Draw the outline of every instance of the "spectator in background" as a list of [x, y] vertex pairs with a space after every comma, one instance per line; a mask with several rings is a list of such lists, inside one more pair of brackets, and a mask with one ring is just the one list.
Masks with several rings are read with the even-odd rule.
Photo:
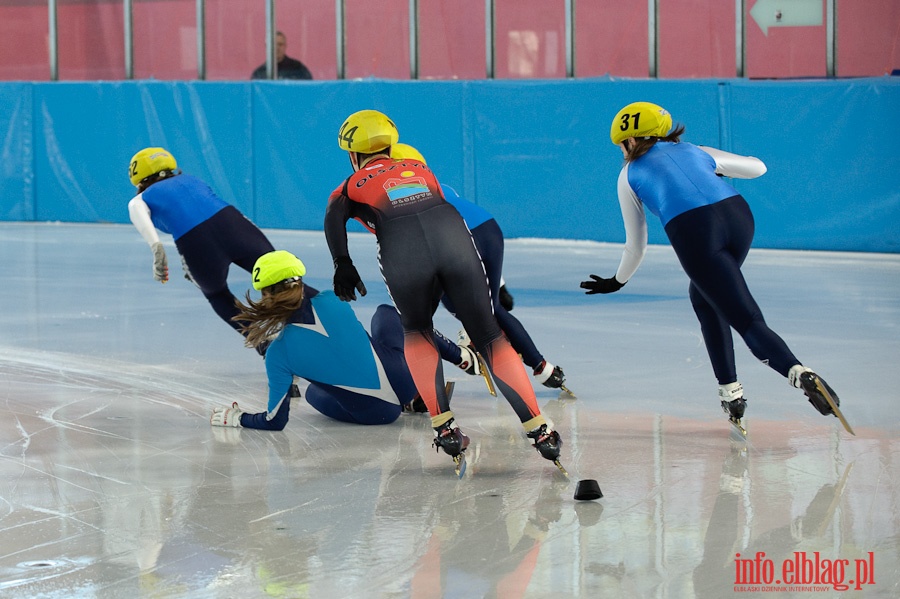
[[[276, 69], [274, 78], [283, 79], [312, 80], [313, 76], [307, 67], [300, 61], [286, 55], [286, 37], [283, 32], [277, 31], [275, 37]], [[252, 79], [267, 79], [266, 66], [265, 62], [255, 69], [251, 76]]]

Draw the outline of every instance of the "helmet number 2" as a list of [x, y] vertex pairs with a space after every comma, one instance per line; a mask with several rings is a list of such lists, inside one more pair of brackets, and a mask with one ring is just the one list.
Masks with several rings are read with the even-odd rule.
[[260, 282], [260, 278], [259, 277], [261, 269], [259, 267], [255, 267], [253, 271], [253, 281], [254, 283], [258, 283]]
[[639, 129], [639, 125], [640, 113], [638, 112], [631, 115], [627, 114], [623, 114], [621, 117], [622, 122], [620, 126], [620, 131], [627, 131], [630, 125], [630, 121], [633, 117], [633, 129]]
[[348, 147], [352, 147], [353, 139], [354, 135], [358, 128], [358, 126], [354, 126], [349, 128], [348, 129], [349, 121], [344, 123], [339, 132], [339, 140], [345, 141]]
[[130, 176], [133, 177], [137, 175], [137, 172], [138, 162], [135, 160], [131, 162], [130, 167]]

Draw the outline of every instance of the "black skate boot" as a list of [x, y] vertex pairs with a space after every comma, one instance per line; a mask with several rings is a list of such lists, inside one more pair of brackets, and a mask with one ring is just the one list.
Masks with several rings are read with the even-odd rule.
[[837, 395], [826, 382], [813, 371], [804, 371], [799, 376], [800, 387], [808, 398], [809, 401], [823, 416], [834, 415], [832, 408], [818, 386], [819, 385], [829, 394], [837, 407], [841, 406]]
[[856, 435], [840, 409], [840, 401], [836, 393], [822, 378], [809, 368], [798, 364], [791, 368], [788, 374], [788, 380], [794, 386], [803, 390], [809, 401], [823, 416], [833, 415], [839, 420], [848, 433]]
[[437, 450], [443, 449], [445, 453], [455, 458], [465, 451], [469, 444], [469, 439], [466, 435], [462, 433], [458, 427], [454, 426], [454, 422], [452, 419], [435, 429], [435, 437], [433, 445]]
[[534, 377], [545, 387], [558, 389], [563, 388], [565, 381], [565, 376], [561, 367], [548, 363], [545, 359], [533, 371]]
[[465, 451], [469, 444], [469, 438], [461, 432], [459, 428], [453, 425], [453, 418], [439, 427], [435, 428], [435, 437], [433, 445], [439, 451], [441, 448], [446, 453], [452, 457], [455, 464], [455, 472], [458, 478], [462, 478], [465, 473], [466, 469]]
[[558, 460], [560, 453], [562, 441], [557, 431], [549, 429], [546, 424], [542, 424], [540, 427], [527, 433], [527, 436], [532, 440], [532, 444], [544, 458], [554, 462]]
[[743, 392], [742, 386], [739, 382], [735, 382], [725, 385], [720, 385], [719, 390], [720, 403], [723, 410], [729, 416], [729, 421], [737, 430], [742, 436], [746, 436], [747, 432], [742, 422], [747, 403], [742, 394]]
[[731, 401], [722, 400], [721, 403], [722, 409], [729, 415], [729, 419], [740, 421], [744, 414], [747, 403], [745, 398], [742, 397]]

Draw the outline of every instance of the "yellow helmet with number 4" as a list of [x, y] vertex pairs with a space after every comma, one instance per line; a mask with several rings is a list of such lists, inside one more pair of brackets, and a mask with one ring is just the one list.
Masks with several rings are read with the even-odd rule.
[[624, 107], [617, 113], [612, 122], [610, 132], [610, 137], [613, 144], [618, 145], [628, 138], [657, 137], [665, 137], [672, 127], [672, 119], [668, 111], [658, 105], [647, 102], [635, 102]]
[[427, 164], [421, 153], [414, 147], [408, 144], [400, 143], [396, 143], [391, 146], [391, 158], [403, 160], [404, 159], [420, 161], [423, 164]]
[[259, 290], [289, 279], [304, 277], [306, 273], [306, 267], [296, 256], [286, 250], [276, 250], [262, 255], [257, 259], [252, 272], [252, 284], [254, 289]]
[[343, 123], [338, 134], [339, 147], [345, 151], [369, 154], [375, 153], [385, 149], [399, 141], [399, 133], [395, 124], [384, 114], [375, 110], [363, 110], [352, 114]]
[[140, 150], [132, 157], [129, 163], [129, 177], [132, 184], [137, 186], [146, 178], [163, 171], [173, 171], [177, 170], [177, 163], [174, 157], [165, 149], [158, 147], [151, 147]]

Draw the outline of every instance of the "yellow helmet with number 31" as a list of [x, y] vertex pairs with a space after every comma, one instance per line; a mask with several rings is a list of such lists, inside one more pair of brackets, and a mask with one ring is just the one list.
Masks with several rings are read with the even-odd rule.
[[290, 252], [283, 250], [276, 250], [262, 255], [257, 259], [252, 272], [252, 284], [255, 290], [259, 290], [289, 279], [304, 277], [306, 273], [306, 268], [302, 261]]
[[151, 147], [140, 150], [132, 157], [129, 163], [129, 178], [133, 185], [137, 186], [146, 178], [163, 171], [173, 171], [177, 170], [177, 163], [174, 157], [165, 149], [158, 147]]
[[347, 117], [340, 129], [338, 135], [339, 147], [345, 151], [372, 154], [388, 148], [399, 140], [399, 133], [395, 124], [384, 114], [375, 110], [361, 110]]
[[647, 102], [635, 102], [624, 107], [617, 113], [612, 122], [610, 132], [610, 137], [613, 144], [618, 145], [628, 138], [655, 137], [665, 137], [669, 132], [673, 124], [671, 116], [663, 107]]

